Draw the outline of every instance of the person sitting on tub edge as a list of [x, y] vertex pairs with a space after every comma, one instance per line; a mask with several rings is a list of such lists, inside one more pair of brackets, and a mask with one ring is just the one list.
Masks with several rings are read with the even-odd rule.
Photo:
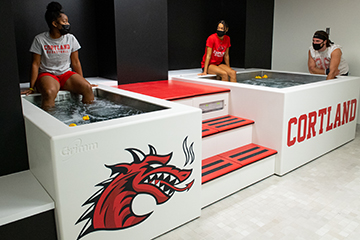
[[220, 20], [217, 25], [217, 32], [209, 36], [206, 42], [205, 55], [204, 53], [203, 58], [201, 64], [203, 72], [197, 75], [215, 74], [221, 77], [222, 81], [229, 81], [229, 76], [231, 82], [236, 82], [236, 71], [230, 68], [229, 49], [231, 45], [229, 36], [225, 35], [229, 29], [227, 24], [224, 20]]
[[347, 76], [349, 71], [349, 67], [345, 59], [343, 58], [342, 53], [341, 46], [331, 42], [328, 35], [325, 31], [319, 30], [314, 33], [312, 45], [309, 49], [308, 56], [308, 68], [310, 73], [315, 74], [327, 74], [327, 80], [336, 78], [336, 76], [341, 75]]
[[94, 95], [90, 84], [83, 76], [81, 64], [78, 56], [78, 52], [80, 45], [74, 35], [70, 34], [70, 24], [67, 15], [63, 14], [61, 4], [57, 2], [52, 2], [47, 5], [47, 10], [45, 14], [45, 19], [49, 27], [49, 31], [44, 32], [36, 36], [31, 46], [30, 51], [32, 54], [32, 60], [30, 82], [30, 88], [21, 93], [27, 95], [34, 92], [34, 88], [41, 93], [42, 99], [42, 108], [46, 110], [55, 106], [55, 99], [60, 89], [67, 90], [73, 93], [82, 94], [82, 103], [92, 103], [94, 99]]

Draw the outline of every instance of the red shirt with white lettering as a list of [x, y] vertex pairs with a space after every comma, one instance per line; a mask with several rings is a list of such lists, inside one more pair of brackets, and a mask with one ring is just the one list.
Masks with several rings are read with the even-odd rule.
[[230, 41], [230, 37], [226, 35], [225, 34], [223, 40], [219, 39], [219, 38], [215, 32], [214, 34], [210, 35], [207, 40], [206, 42], [205, 53], [202, 60], [201, 65], [202, 68], [204, 68], [205, 61], [207, 53], [207, 47], [208, 47], [212, 48], [212, 52], [211, 57], [209, 64], [210, 65], [219, 65], [223, 62], [223, 58], [225, 54], [227, 48], [231, 47]]

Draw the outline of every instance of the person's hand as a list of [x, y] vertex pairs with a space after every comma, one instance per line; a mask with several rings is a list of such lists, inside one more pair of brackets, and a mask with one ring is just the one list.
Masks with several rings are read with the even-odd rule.
[[[338, 69], [337, 68], [334, 74], [334, 76], [336, 76], [340, 75], [340, 70]], [[330, 69], [329, 68], [325, 70], [325, 74], [328, 75], [330, 73]]]
[[98, 87], [98, 85], [96, 84], [91, 84], [91, 87]]
[[26, 96], [30, 94], [34, 93], [34, 89], [30, 88], [29, 89], [21, 91], [21, 94], [26, 94]]
[[206, 74], [208, 73], [201, 72], [203, 73], [199, 73], [198, 76], [208, 75]]

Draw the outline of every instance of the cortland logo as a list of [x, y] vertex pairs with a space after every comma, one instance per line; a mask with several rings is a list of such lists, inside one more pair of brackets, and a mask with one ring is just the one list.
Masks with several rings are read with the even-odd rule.
[[316, 61], [316, 66], [320, 68], [321, 69], [328, 69], [330, 65], [330, 59], [326, 58], [325, 57], [323, 62], [321, 58], [316, 58], [315, 63]]
[[[334, 121], [331, 123], [331, 114], [332, 108], [331, 106], [320, 109], [317, 111], [313, 111], [306, 114], [302, 114], [299, 118], [295, 117], [291, 118], [288, 122], [287, 142], [287, 146], [289, 147], [293, 146], [296, 142], [300, 143], [317, 135], [317, 129], [320, 136], [324, 131], [327, 132], [340, 126], [346, 124], [355, 120], [357, 108], [357, 99], [353, 99], [351, 100], [337, 104]], [[292, 131], [292, 128], [297, 126], [297, 131]], [[325, 127], [324, 125], [324, 119], [328, 119]], [[319, 124], [316, 123], [319, 122]], [[318, 128], [315, 127], [318, 126]]]
[[[181, 169], [173, 165], [168, 165], [172, 157], [172, 152], [166, 155], [158, 155], [154, 147], [149, 145], [150, 153], [146, 155], [140, 150], [133, 148], [125, 149], [130, 152], [133, 158], [133, 162], [117, 164], [110, 166], [104, 165], [112, 170], [111, 178], [104, 181], [96, 185], [102, 187], [81, 206], [92, 204], [78, 220], [75, 224], [87, 220], [77, 239], [79, 239], [92, 232], [100, 230], [117, 230], [132, 227], [146, 220], [153, 212], [140, 216], [136, 215], [132, 209], [133, 200], [137, 195], [142, 193], [149, 194], [154, 197], [157, 205], [164, 204], [177, 192], [182, 192], [191, 188], [194, 182], [194, 179], [185, 184], [185, 182], [191, 175], [193, 169]], [[183, 142], [183, 150], [185, 154], [185, 167], [188, 163], [192, 164], [195, 158], [193, 150], [193, 143], [187, 148], [187, 136]], [[179, 187], [181, 183], [185, 187]]]
[[220, 52], [223, 52], [225, 49], [225, 47], [221, 45], [220, 45], [217, 50]]
[[97, 142], [89, 143], [85, 143], [83, 144], [81, 139], [77, 139], [74, 141], [66, 147], [64, 147], [61, 151], [61, 155], [66, 157], [70, 157], [73, 155], [98, 149], [98, 144]]
[[223, 57], [225, 53], [225, 51], [218, 51], [214, 50], [213, 53], [214, 56], [217, 57]]

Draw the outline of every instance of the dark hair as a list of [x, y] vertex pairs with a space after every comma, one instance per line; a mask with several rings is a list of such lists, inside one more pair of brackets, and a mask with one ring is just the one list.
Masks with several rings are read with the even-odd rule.
[[51, 27], [52, 29], [52, 22], [57, 20], [63, 12], [60, 10], [62, 10], [62, 6], [60, 3], [56, 2], [50, 2], [47, 6], [47, 10], [45, 14], [45, 19], [50, 29]]
[[334, 43], [329, 39], [329, 35], [324, 31], [323, 30], [319, 30], [315, 32], [313, 36], [313, 38], [318, 38], [323, 40], [327, 40], [326, 45], [326, 47], [329, 47], [331, 43], [332, 44]]
[[217, 27], [220, 23], [224, 25], [225, 30], [228, 29], [228, 24], [224, 21], [226, 20], [221, 20], [217, 23]]

